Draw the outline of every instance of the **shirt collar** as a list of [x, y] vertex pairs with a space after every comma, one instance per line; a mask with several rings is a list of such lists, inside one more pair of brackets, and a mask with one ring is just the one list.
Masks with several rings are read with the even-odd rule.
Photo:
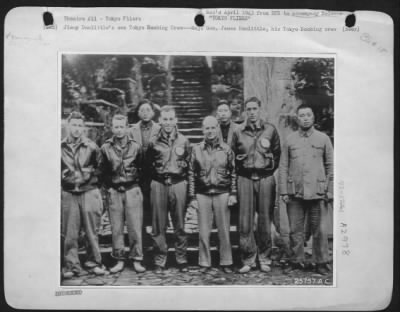
[[256, 121], [257, 122], [253, 125], [250, 121], [251, 120], [247, 119], [246, 122], [245, 128], [253, 131], [254, 130], [253, 126], [254, 128], [254, 125], [256, 130], [259, 130], [263, 128], [263, 124], [260, 119]]
[[144, 129], [148, 129], [152, 128], [153, 124], [153, 122], [151, 119], [147, 124], [142, 122], [141, 120], [140, 123], [140, 128]]
[[62, 144], [64, 145], [65, 144], [70, 144], [79, 145], [81, 144], [86, 145], [88, 140], [84, 137], [81, 136], [76, 142], [73, 142], [68, 134], [67, 137], [62, 140]]
[[302, 137], [309, 137], [313, 134], [314, 130], [314, 129], [313, 125], [311, 128], [306, 131], [305, 131], [301, 129], [299, 129], [299, 135]]
[[232, 122], [230, 121], [226, 124], [224, 124], [220, 123], [220, 127], [223, 128], [229, 128]]
[[216, 148], [221, 146], [221, 142], [219, 137], [218, 136], [213, 140], [209, 141], [209, 140], [204, 139], [202, 143], [203, 143], [202, 146], [204, 150], [209, 146], [212, 148]]
[[168, 135], [163, 129], [163, 128], [160, 129], [159, 136], [160, 139], [168, 140], [168, 138], [172, 138], [174, 141], [178, 136], [178, 132], [176, 126], [175, 128], [169, 136]]
[[[123, 143], [126, 143], [124, 144], [122, 145], [124, 146], [130, 142], [131, 141], [135, 141], [127, 135], [125, 135], [125, 137], [123, 139]], [[113, 145], [117, 143], [116, 140], [117, 140], [115, 136], [113, 136], [107, 140], [106, 141], [106, 142], [111, 144]]]

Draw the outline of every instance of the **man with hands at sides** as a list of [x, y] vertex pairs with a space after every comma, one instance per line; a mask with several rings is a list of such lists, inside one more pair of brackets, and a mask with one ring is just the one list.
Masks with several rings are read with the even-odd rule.
[[218, 230], [219, 244], [220, 266], [225, 273], [232, 273], [232, 253], [230, 239], [230, 211], [229, 206], [236, 204], [236, 177], [234, 159], [234, 155], [231, 149], [227, 144], [223, 142], [219, 135], [219, 127], [217, 119], [212, 116], [208, 116], [203, 121], [203, 128], [204, 140], [193, 147], [189, 167], [189, 196], [191, 200], [191, 206], [198, 210], [199, 242], [199, 264], [203, 273], [207, 272], [211, 267], [210, 238], [214, 216]]
[[314, 129], [314, 113], [310, 106], [302, 104], [297, 109], [297, 115], [299, 130], [289, 135], [283, 147], [279, 172], [280, 176], [280, 193], [283, 200], [287, 205], [287, 210], [290, 228], [290, 237], [292, 256], [291, 262], [284, 272], [288, 273], [294, 269], [305, 270], [304, 259], [304, 226], [306, 215], [308, 214], [313, 240], [313, 255], [317, 273], [324, 274], [329, 273], [328, 260], [328, 208], [326, 201], [332, 200], [333, 196], [333, 149], [331, 141], [327, 135]]

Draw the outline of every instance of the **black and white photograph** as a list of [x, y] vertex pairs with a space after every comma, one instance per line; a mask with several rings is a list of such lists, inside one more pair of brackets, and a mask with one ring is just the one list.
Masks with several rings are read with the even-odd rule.
[[382, 11], [291, 8], [66, 7], [32, 7], [11, 8], [4, 20], [4, 294], [7, 304], [14, 309], [111, 310], [262, 310], [384, 310], [395, 295], [393, 284], [394, 268], [394, 134], [394, 19]]
[[225, 285], [318, 286], [327, 287], [335, 285], [335, 251], [333, 198], [334, 154], [335, 55], [264, 56], [193, 54], [88, 54], [63, 52], [59, 57], [60, 79], [61, 158], [60, 282], [60, 286], [214, 286]]

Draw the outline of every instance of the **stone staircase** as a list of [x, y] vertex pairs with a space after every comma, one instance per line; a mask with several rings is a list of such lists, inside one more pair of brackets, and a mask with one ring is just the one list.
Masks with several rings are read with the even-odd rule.
[[177, 65], [172, 67], [171, 71], [172, 79], [170, 89], [171, 87], [171, 105], [173, 105], [177, 113], [179, 131], [183, 134], [188, 137], [191, 143], [196, 143], [201, 141], [203, 136], [202, 135], [201, 125], [203, 118], [211, 113], [211, 95], [210, 74], [210, 70], [207, 66], [201, 65]]

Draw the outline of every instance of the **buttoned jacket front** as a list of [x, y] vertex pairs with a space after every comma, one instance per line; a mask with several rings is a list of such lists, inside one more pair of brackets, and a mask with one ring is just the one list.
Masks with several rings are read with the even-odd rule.
[[262, 122], [260, 121], [256, 123], [255, 128], [248, 122], [240, 125], [233, 135], [232, 142], [232, 147], [235, 154], [237, 174], [243, 176], [251, 176], [252, 173], [256, 173], [262, 176], [270, 176], [278, 168], [280, 159], [280, 152], [281, 152], [279, 135], [274, 125], [267, 122]]
[[[224, 143], [228, 144], [232, 149], [232, 141], [234, 132], [238, 130], [236, 129], [239, 129], [240, 125], [237, 124], [232, 121], [230, 121], [228, 133], [226, 142]], [[221, 125], [219, 125], [220, 129], [219, 130], [219, 134], [220, 142], [224, 142], [222, 134]]]
[[126, 144], [123, 146], [117, 143], [115, 136], [109, 139], [101, 146], [102, 160], [101, 170], [104, 184], [108, 187], [115, 185], [134, 184], [139, 183], [141, 173], [143, 158], [142, 151], [140, 145], [131, 138], [125, 135]]
[[[137, 123], [132, 125], [132, 126], [129, 130], [129, 136], [136, 142], [140, 145], [143, 145], [142, 139], [142, 135], [141, 130], [142, 121], [140, 121]], [[150, 141], [154, 138], [156, 137], [160, 130], [160, 125], [157, 123], [153, 121], [150, 122], [152, 122], [150, 136]]]
[[146, 157], [151, 166], [153, 178], [169, 176], [185, 179], [187, 178], [188, 166], [190, 155], [190, 147], [189, 142], [186, 137], [181, 134], [175, 129], [169, 138], [166, 132], [162, 130], [150, 142], [146, 153]]
[[90, 190], [98, 186], [99, 166], [102, 160], [100, 149], [93, 141], [85, 137], [81, 137], [76, 144], [72, 144], [69, 137], [66, 137], [61, 143], [61, 180], [62, 188], [66, 191], [72, 191], [79, 184], [79, 191], [81, 192]]
[[289, 135], [283, 147], [279, 172], [280, 182], [280, 191], [281, 195], [290, 195], [308, 200], [324, 198], [328, 192], [333, 195], [333, 148], [329, 137], [325, 134], [312, 128], [306, 132], [299, 130]]

